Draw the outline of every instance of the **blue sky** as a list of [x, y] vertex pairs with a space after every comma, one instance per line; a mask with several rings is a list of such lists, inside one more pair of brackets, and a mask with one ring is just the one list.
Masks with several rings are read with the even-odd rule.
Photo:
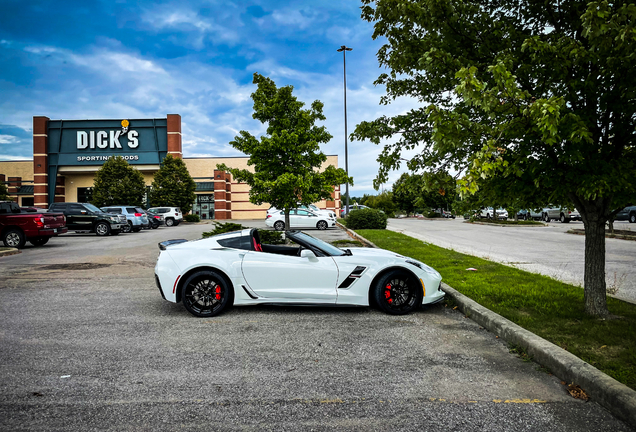
[[[258, 136], [266, 128], [252, 118], [252, 74], [257, 72], [273, 79], [278, 86], [293, 85], [295, 95], [307, 104], [319, 98], [324, 104], [325, 125], [334, 138], [321, 148], [325, 154], [339, 154], [340, 167], [344, 167], [343, 54], [336, 51], [343, 44], [354, 48], [347, 55], [347, 100], [349, 133], [361, 121], [402, 112], [416, 106], [413, 100], [400, 100], [389, 106], [378, 105], [385, 88], [373, 86], [373, 82], [382, 71], [378, 66], [376, 54], [383, 41], [372, 41], [372, 25], [360, 19], [359, 1], [164, 1], [27, 1], [1, 0], [0, 10], [0, 160], [30, 159], [32, 155], [32, 116], [42, 114], [54, 119], [144, 118], [163, 117], [170, 112], [182, 115], [184, 157], [241, 155], [228, 144], [241, 129]], [[353, 194], [374, 193], [372, 181], [377, 172], [376, 157], [382, 148], [368, 142], [349, 142], [349, 172], [354, 178]], [[387, 187], [401, 174], [394, 173]]]

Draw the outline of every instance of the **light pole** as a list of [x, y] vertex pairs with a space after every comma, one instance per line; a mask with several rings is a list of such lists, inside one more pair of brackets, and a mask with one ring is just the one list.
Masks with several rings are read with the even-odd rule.
[[[345, 170], [348, 178], [348, 149], [347, 126], [347, 118], [346, 95], [346, 51], [350, 51], [353, 49], [342, 45], [337, 51], [343, 53], [344, 77], [344, 118], [345, 140]], [[347, 181], [346, 186], [346, 215], [350, 214], [349, 213], [349, 185]]]

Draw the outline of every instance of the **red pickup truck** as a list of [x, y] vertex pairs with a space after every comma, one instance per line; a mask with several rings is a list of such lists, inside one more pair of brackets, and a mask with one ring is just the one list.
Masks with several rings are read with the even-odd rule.
[[33, 212], [23, 212], [20, 208], [17, 203], [10, 201], [0, 201], [0, 238], [6, 247], [23, 248], [27, 240], [35, 246], [40, 246], [46, 244], [51, 237], [68, 232], [65, 215], [61, 213]]

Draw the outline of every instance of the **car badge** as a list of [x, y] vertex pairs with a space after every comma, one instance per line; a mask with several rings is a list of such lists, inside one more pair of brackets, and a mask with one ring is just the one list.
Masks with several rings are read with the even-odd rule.
[[130, 124], [128, 120], [125, 119], [121, 121], [122, 130], [122, 134], [126, 134], [128, 131], [129, 126]]

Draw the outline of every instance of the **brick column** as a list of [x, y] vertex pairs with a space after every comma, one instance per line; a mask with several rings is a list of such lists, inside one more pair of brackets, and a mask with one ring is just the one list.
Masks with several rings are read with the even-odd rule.
[[232, 215], [231, 208], [232, 210], [231, 187], [231, 174], [229, 173], [225, 173], [225, 177], [226, 203], [226, 211], [227, 219], [232, 219]]
[[177, 114], [167, 114], [167, 154], [171, 155], [176, 158], [182, 158], [182, 146], [181, 123], [181, 116]]
[[8, 177], [8, 194], [11, 195], [17, 195], [18, 192], [22, 184], [21, 180], [23, 179], [20, 177]]
[[47, 172], [48, 166], [48, 124], [49, 118], [42, 116], [33, 116], [33, 156], [34, 178], [34, 206], [40, 208], [48, 208], [48, 176]]
[[55, 196], [54, 201], [57, 202], [65, 202], [65, 177], [58, 174], [56, 181]]
[[227, 194], [226, 185], [225, 172], [221, 170], [214, 170], [214, 192], [215, 204], [214, 202], [215, 209], [214, 213], [215, 219], [222, 220], [231, 219], [228, 217], [227, 202], [226, 196]]

